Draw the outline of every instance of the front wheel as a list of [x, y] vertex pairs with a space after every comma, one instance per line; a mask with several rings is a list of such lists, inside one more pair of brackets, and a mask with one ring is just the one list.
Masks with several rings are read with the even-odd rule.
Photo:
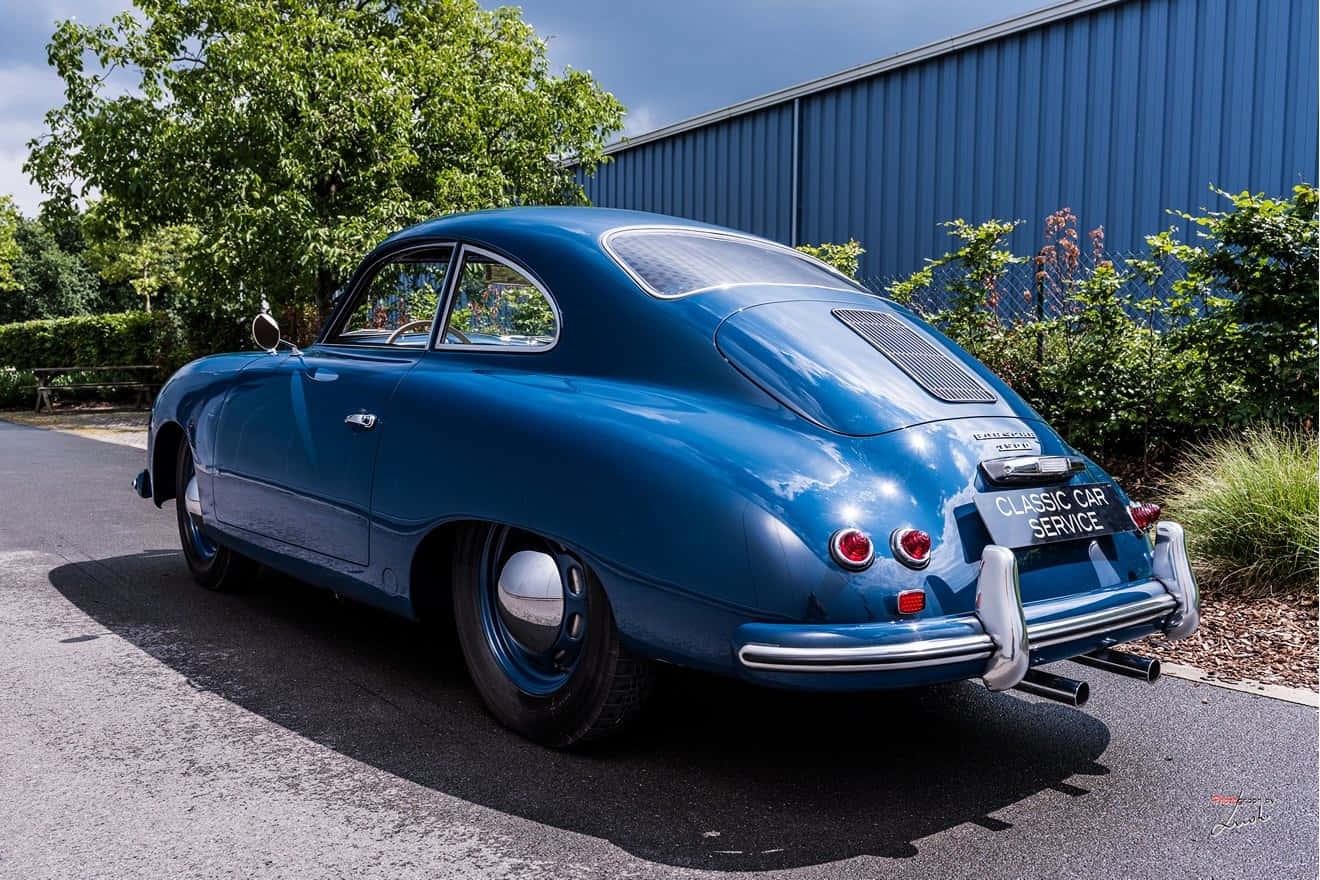
[[204, 531], [195, 470], [191, 450], [186, 438], [182, 438], [176, 460], [176, 516], [184, 556], [192, 576], [201, 585], [214, 591], [231, 591], [245, 585], [255, 572], [256, 565], [253, 561], [218, 543]]
[[558, 748], [609, 736], [639, 715], [653, 679], [650, 663], [631, 654], [621, 643], [604, 590], [591, 570], [566, 548], [533, 534], [504, 526], [469, 528], [454, 554], [453, 600], [456, 627], [467, 667], [487, 707], [504, 725], [533, 740]]

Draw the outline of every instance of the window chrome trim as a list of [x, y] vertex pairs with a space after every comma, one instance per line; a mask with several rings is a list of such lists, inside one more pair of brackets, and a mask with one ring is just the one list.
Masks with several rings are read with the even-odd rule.
[[[463, 242], [459, 247], [457, 259], [448, 275], [437, 315], [442, 319], [433, 323], [428, 351], [458, 351], [480, 353], [511, 353], [527, 355], [543, 354], [556, 348], [562, 336], [563, 319], [557, 302], [538, 278], [518, 262], [488, 249]], [[458, 280], [465, 260], [469, 254], [477, 254], [517, 272], [529, 281], [548, 302], [555, 319], [555, 337], [548, 345], [480, 345], [468, 343], [446, 343], [440, 341], [447, 326], [456, 297]]]
[[[820, 259], [779, 243], [742, 233], [694, 226], [661, 224], [638, 224], [611, 228], [600, 235], [599, 244], [618, 266], [647, 294], [658, 299], [673, 300], [708, 291], [743, 286], [764, 285], [802, 287], [817, 287], [876, 296], [876, 294]], [[675, 294], [666, 294], [657, 290], [644, 280], [611, 246], [611, 239], [621, 234], [633, 232], [680, 233], [735, 241], [759, 247], [765, 250], [784, 252], [799, 260], [812, 264], [845, 282], [846, 287], [828, 287], [800, 282], [748, 281], [709, 285]]]
[[454, 258], [461, 250], [458, 240], [437, 240], [403, 247], [380, 256], [361, 270], [361, 279], [352, 290], [346, 291], [338, 314], [334, 315], [326, 332], [313, 344], [318, 345], [365, 349], [424, 352], [429, 350], [429, 342], [421, 347], [392, 345], [383, 343], [343, 341], [342, 328], [352, 314], [359, 294], [368, 288], [382, 266], [397, 259], [402, 255], [418, 251], [444, 249], [450, 249], [450, 257], [438, 296], [437, 309], [432, 319], [432, 337], [434, 333], [434, 324], [445, 304], [445, 294], [453, 274]]

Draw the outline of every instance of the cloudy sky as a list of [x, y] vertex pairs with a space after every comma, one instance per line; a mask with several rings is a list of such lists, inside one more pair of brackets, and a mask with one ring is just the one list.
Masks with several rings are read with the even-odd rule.
[[[819, 0], [814, 4], [793, 0], [524, 0], [524, 15], [549, 42], [553, 64], [589, 70], [628, 107], [627, 133], [637, 134], [719, 107], [990, 23], [1046, 4], [1048, 0]], [[28, 141], [43, 132], [43, 112], [61, 102], [61, 83], [46, 67], [45, 46], [57, 19], [69, 18], [97, 24], [127, 6], [131, 0], [0, 0], [0, 193], [12, 193], [25, 213], [35, 214], [41, 198], [21, 171]]]

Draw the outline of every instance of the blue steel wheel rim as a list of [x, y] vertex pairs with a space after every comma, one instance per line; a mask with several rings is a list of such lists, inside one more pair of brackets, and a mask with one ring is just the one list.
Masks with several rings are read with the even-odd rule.
[[[485, 639], [492, 656], [509, 681], [525, 693], [538, 696], [550, 695], [561, 689], [576, 669], [587, 632], [587, 577], [583, 564], [560, 546], [534, 535], [500, 525], [489, 530], [483, 550], [479, 589], [479, 615]], [[548, 647], [530, 647], [513, 632], [501, 613], [498, 584], [501, 571], [512, 556], [521, 550], [531, 550], [551, 556], [559, 575], [563, 609], [557, 632]]]
[[[186, 510], [185, 505], [184, 518], [184, 525], [186, 541], [192, 554], [201, 561], [208, 562], [215, 558], [219, 548], [217, 544], [204, 534], [200, 517], [196, 517]], [[185, 488], [195, 477], [195, 469], [189, 456], [184, 483]]]

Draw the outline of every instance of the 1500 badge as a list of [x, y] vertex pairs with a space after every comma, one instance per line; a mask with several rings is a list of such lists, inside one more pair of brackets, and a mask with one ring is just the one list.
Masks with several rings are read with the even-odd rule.
[[1086, 484], [1074, 486], [1062, 486], [1029, 491], [1015, 490], [979, 494], [974, 501], [995, 544], [1015, 548], [1092, 537], [1133, 529], [1133, 524], [1127, 511], [1110, 484]]

